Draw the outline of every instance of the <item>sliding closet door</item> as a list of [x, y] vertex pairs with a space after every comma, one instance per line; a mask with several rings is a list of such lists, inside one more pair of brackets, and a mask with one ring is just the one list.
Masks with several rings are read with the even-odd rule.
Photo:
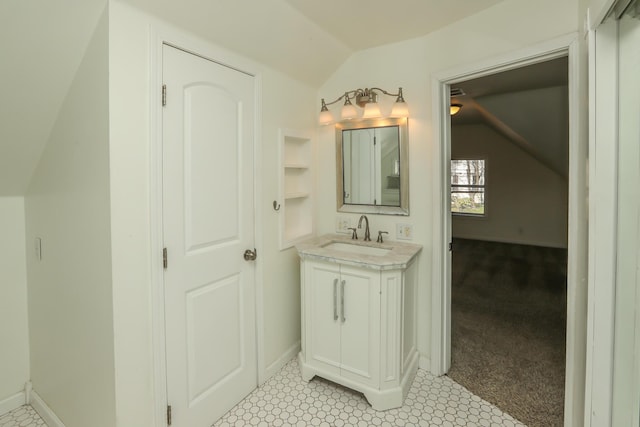
[[640, 344], [637, 330], [640, 305], [640, 290], [638, 284], [638, 250], [640, 237], [638, 227], [638, 221], [640, 198], [640, 110], [640, 9], [632, 4], [618, 20], [618, 85], [619, 89], [618, 110], [618, 229], [617, 254], [614, 363], [612, 413], [612, 426], [639, 427], [640, 380]]

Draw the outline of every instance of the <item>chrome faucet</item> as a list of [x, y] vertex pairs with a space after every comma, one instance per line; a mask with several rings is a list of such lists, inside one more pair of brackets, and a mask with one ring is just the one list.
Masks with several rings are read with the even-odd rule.
[[365, 222], [365, 232], [364, 241], [371, 241], [370, 234], [369, 224], [368, 219], [366, 215], [362, 215], [359, 220], [358, 225], [358, 229], [362, 228], [362, 221], [364, 218]]

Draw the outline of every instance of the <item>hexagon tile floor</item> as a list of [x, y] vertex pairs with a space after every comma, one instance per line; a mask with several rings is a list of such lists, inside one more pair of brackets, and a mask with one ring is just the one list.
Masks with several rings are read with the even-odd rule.
[[[257, 389], [214, 424], [215, 427], [245, 426], [294, 426], [298, 427], [317, 426], [330, 427], [353, 426], [358, 427], [381, 426], [429, 427], [433, 426], [454, 427], [526, 427], [525, 425], [470, 392], [447, 377], [435, 377], [423, 370], [419, 370], [408, 395], [402, 407], [382, 412], [374, 411], [361, 394], [317, 377], [307, 384], [300, 376], [297, 359], [288, 362], [282, 370]], [[0, 416], [0, 427], [46, 427], [45, 423], [30, 406], [26, 405]]]
[[46, 427], [45, 423], [31, 406], [27, 405], [24, 405], [20, 407], [0, 416], [0, 427]]
[[423, 370], [419, 370], [408, 395], [402, 407], [382, 412], [375, 411], [371, 408], [362, 394], [316, 377], [309, 384], [302, 380], [296, 358], [288, 363], [281, 371], [252, 393], [213, 425], [217, 427], [242, 426], [320, 426], [329, 427], [352, 426], [362, 427], [375, 426], [391, 426], [498, 427], [522, 427], [526, 426], [487, 402], [476, 396], [447, 377], [435, 377]]

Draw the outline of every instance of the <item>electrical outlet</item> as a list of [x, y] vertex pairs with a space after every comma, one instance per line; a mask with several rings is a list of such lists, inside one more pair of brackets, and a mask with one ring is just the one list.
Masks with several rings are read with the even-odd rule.
[[400, 240], [412, 240], [413, 238], [413, 226], [409, 224], [396, 224], [396, 238]]
[[344, 216], [337, 216], [336, 221], [336, 232], [338, 233], [342, 233], [346, 234], [350, 233], [350, 232], [349, 228], [352, 227], [350, 217]]

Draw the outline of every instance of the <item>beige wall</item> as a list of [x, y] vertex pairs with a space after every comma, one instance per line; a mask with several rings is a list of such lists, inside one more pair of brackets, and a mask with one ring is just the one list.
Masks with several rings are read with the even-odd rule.
[[110, 146], [113, 283], [117, 412], [120, 426], [147, 426], [152, 424], [154, 405], [154, 369], [152, 327], [152, 287], [160, 284], [152, 279], [151, 258], [160, 254], [159, 249], [150, 247], [150, 215], [155, 215], [150, 206], [151, 147], [149, 94], [151, 73], [159, 71], [150, 69], [151, 27], [176, 43], [244, 70], [257, 73], [261, 82], [262, 116], [258, 124], [261, 156], [257, 179], [263, 197], [257, 201], [259, 233], [256, 237], [259, 256], [258, 280], [262, 282], [264, 290], [263, 318], [258, 321], [264, 335], [263, 368], [268, 367], [300, 340], [300, 313], [298, 259], [293, 249], [281, 252], [278, 248], [278, 215], [271, 207], [272, 201], [278, 199], [277, 141], [279, 127], [306, 130], [315, 128], [315, 89], [296, 81], [270, 69], [191, 35], [185, 29], [176, 29], [122, 3], [114, 0], [110, 9], [110, 122], [111, 142]]
[[567, 248], [568, 203], [568, 185], [567, 180], [541, 163], [492, 129], [484, 125], [453, 126], [451, 138], [452, 146], [451, 155], [452, 159], [486, 159], [486, 185], [485, 200], [487, 212], [486, 217], [482, 218], [453, 215], [452, 226], [453, 237], [553, 247]]
[[31, 376], [34, 389], [67, 427], [112, 427], [116, 425], [114, 401], [113, 318], [111, 291], [111, 273], [109, 196], [108, 115], [108, 18], [106, 10], [98, 24], [62, 106], [44, 152], [32, 178], [25, 199], [26, 221], [26, 242], [33, 242], [36, 237], [42, 238], [42, 260], [38, 261], [33, 250], [28, 251], [27, 260], [31, 366]]
[[25, 383], [29, 380], [29, 358], [28, 335], [27, 300], [27, 284], [25, 254], [25, 238], [24, 197], [1, 197], [0, 202], [0, 256], [0, 340], [2, 349], [0, 353], [0, 402], [24, 390]]
[[[348, 89], [376, 86], [392, 90], [401, 85], [410, 108], [409, 132], [410, 146], [410, 203], [411, 217], [370, 216], [372, 231], [387, 230], [391, 232], [390, 238], [395, 238], [395, 223], [412, 223], [415, 235], [414, 242], [424, 245], [420, 258], [419, 319], [419, 349], [424, 357], [430, 358], [430, 331], [434, 204], [433, 168], [438, 159], [434, 158], [431, 87], [433, 74], [455, 67], [475, 63], [499, 55], [525, 48], [578, 30], [577, 16], [577, 0], [544, 0], [533, 2], [525, 0], [503, 2], [482, 12], [453, 24], [427, 36], [358, 52], [345, 62], [319, 90], [317, 104], [320, 105], [319, 99], [336, 97]], [[320, 128], [318, 144], [318, 170], [325, 171], [318, 189], [318, 233], [334, 232], [336, 219], [335, 190], [335, 150], [333, 127]]]

